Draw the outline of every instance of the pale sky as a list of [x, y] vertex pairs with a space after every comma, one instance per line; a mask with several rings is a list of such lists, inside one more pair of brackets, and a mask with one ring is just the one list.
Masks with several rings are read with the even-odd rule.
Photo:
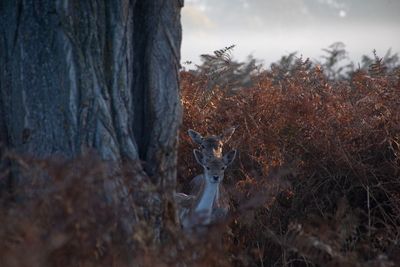
[[400, 0], [186, 0], [182, 13], [183, 34], [182, 53], [182, 61], [192, 61], [199, 64], [199, 55], [213, 51], [235, 43], [234, 57], [240, 60], [244, 59], [251, 54], [256, 58], [264, 61], [266, 65], [279, 59], [282, 55], [296, 51], [305, 58], [318, 59], [323, 54], [322, 49], [337, 41], [345, 43], [350, 58], [355, 62], [359, 62], [363, 54], [371, 55], [371, 50], [376, 49], [379, 55], [383, 56], [390, 47], [395, 52], [400, 52]]

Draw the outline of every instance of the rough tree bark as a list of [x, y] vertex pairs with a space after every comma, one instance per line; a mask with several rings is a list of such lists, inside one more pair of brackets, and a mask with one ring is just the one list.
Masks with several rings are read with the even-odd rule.
[[[179, 80], [178, 76], [181, 37], [180, 10], [184, 1], [174, 0], [131, 1], [127, 0], [89, 0], [85, 1], [71, 0], [5, 0], [0, 3], [0, 144], [18, 153], [44, 157], [59, 155], [72, 158], [80, 154], [87, 148], [94, 148], [103, 159], [112, 161], [131, 160], [141, 160], [145, 162], [145, 171], [159, 191], [171, 196], [175, 186], [178, 128], [181, 121], [181, 107], [179, 97]], [[156, 217], [159, 221], [167, 206], [159, 199]], [[18, 181], [17, 186], [25, 181]]]

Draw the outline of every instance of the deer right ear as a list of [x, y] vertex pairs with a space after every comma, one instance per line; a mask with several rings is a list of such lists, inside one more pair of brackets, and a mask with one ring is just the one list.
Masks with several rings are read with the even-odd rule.
[[236, 127], [233, 127], [229, 128], [223, 131], [224, 132], [220, 135], [221, 139], [223, 142], [224, 143], [228, 142], [232, 136], [235, 131]]
[[189, 129], [188, 132], [188, 134], [194, 142], [200, 145], [203, 141], [203, 138], [201, 134], [191, 129]]
[[204, 156], [202, 152], [196, 149], [194, 149], [193, 152], [196, 160], [199, 164], [203, 166], [203, 164]]
[[235, 158], [236, 154], [236, 150], [232, 150], [223, 156], [223, 160], [226, 166], [230, 165], [233, 161]]

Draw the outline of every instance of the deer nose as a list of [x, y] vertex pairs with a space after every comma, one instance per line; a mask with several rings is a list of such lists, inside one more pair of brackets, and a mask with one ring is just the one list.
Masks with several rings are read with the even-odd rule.
[[218, 182], [219, 176], [213, 176], [213, 180], [216, 182], [217, 180]]

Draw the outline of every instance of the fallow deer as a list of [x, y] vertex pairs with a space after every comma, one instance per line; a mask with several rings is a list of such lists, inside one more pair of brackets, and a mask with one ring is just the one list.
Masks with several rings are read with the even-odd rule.
[[[188, 130], [188, 134], [195, 143], [199, 145], [202, 153], [206, 158], [210, 159], [217, 158], [221, 158], [224, 144], [229, 141], [235, 131], [236, 127], [232, 127], [223, 131], [223, 133], [219, 135], [211, 135], [203, 137], [201, 134], [191, 129]], [[201, 187], [203, 182], [203, 175], [199, 175], [194, 177], [190, 183], [190, 189], [191, 187], [190, 193], [191, 195], [196, 194]]]
[[235, 131], [236, 127], [233, 127], [226, 129], [222, 134], [218, 135], [211, 135], [203, 137], [201, 134], [191, 129], [188, 130], [188, 134], [194, 142], [200, 146], [202, 152], [206, 157], [213, 158], [221, 158], [222, 156], [222, 149], [224, 144], [229, 141]]
[[195, 148], [194, 153], [197, 162], [203, 166], [204, 172], [201, 176], [203, 181], [199, 190], [196, 195], [188, 195], [181, 193], [176, 193], [175, 197], [179, 208], [179, 215], [183, 228], [191, 228], [198, 225], [208, 225], [209, 223], [214, 221], [219, 217], [226, 214], [228, 210], [228, 204], [223, 202], [220, 196], [220, 189], [224, 176], [225, 169], [231, 164], [234, 159], [236, 154], [236, 150], [233, 150], [221, 157], [211, 158], [207, 157], [204, 153], [196, 149]]

